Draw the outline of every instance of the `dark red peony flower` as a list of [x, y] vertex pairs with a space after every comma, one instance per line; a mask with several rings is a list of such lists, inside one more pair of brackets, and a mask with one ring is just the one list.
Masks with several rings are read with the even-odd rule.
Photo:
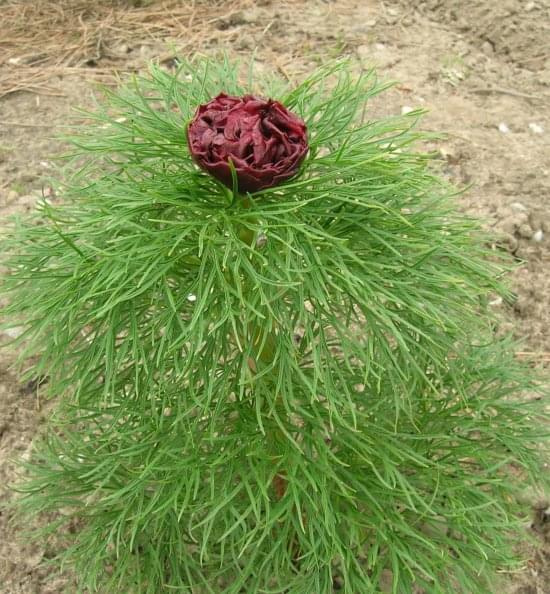
[[260, 99], [251, 95], [236, 97], [222, 93], [209, 102], [200, 106], [188, 127], [188, 144], [192, 157], [199, 166], [229, 187], [233, 187], [230, 160], [235, 168], [239, 192], [253, 192], [274, 186], [291, 177], [296, 173], [308, 150], [306, 126], [302, 120], [276, 101]]

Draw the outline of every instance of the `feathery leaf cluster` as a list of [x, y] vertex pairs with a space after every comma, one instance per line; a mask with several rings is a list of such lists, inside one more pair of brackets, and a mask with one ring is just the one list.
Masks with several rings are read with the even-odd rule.
[[[365, 102], [385, 88], [370, 71], [355, 78], [341, 61], [322, 68], [292, 90], [274, 80], [240, 82], [238, 69], [227, 62], [198, 61], [183, 64], [175, 76], [153, 66], [149, 75], [105, 97], [71, 139], [73, 149], [60, 205], [43, 200], [32, 220], [19, 221], [3, 244], [9, 272], [2, 286], [11, 299], [3, 314], [25, 330], [19, 339], [24, 357], [35, 357], [32, 373], [49, 378], [48, 392], [59, 399], [59, 411], [34, 456], [21, 506], [34, 512], [64, 509], [59, 523], [47, 525], [45, 532], [58, 530], [67, 520], [79, 522], [73, 545], [61, 557], [76, 565], [82, 589], [105, 592], [330, 593], [336, 575], [345, 594], [377, 592], [490, 592], [491, 570], [512, 562], [510, 544], [517, 515], [515, 490], [538, 477], [543, 411], [537, 398], [522, 398], [521, 391], [537, 389], [530, 373], [509, 356], [509, 345], [495, 341], [485, 304], [492, 291], [500, 292], [501, 269], [488, 258], [475, 223], [454, 212], [453, 191], [429, 172], [428, 157], [410, 146], [424, 135], [414, 131], [419, 112], [381, 120], [365, 119]], [[197, 106], [223, 91], [237, 96], [250, 92], [275, 98], [303, 118], [308, 127], [310, 150], [298, 176], [286, 184], [241, 197], [196, 168], [187, 152], [186, 125]]]

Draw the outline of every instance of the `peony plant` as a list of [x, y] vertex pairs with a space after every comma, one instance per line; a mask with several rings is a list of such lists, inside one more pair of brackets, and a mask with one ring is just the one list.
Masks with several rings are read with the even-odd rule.
[[80, 592], [161, 593], [170, 592], [327, 594], [337, 589], [347, 594], [495, 592], [498, 574], [515, 564], [514, 542], [522, 516], [518, 492], [549, 483], [541, 471], [545, 415], [540, 378], [513, 357], [513, 344], [495, 337], [487, 300], [494, 292], [510, 297], [501, 285], [502, 265], [486, 245], [475, 223], [456, 211], [451, 201], [457, 192], [431, 173], [429, 156], [414, 149], [419, 112], [377, 120], [368, 118], [368, 101], [386, 88], [370, 71], [355, 76], [346, 61], [324, 66], [293, 89], [274, 79], [241, 81], [238, 68], [225, 61], [185, 61], [174, 76], [153, 65], [150, 75], [107, 95], [71, 138], [73, 149], [62, 175], [62, 202], [43, 199], [33, 217], [17, 222], [3, 244], [7, 272], [4, 281], [6, 324], [20, 326], [21, 360], [31, 360], [30, 375], [49, 379], [43, 387], [56, 402], [56, 413], [37, 443], [21, 489], [21, 512], [57, 514], [39, 533], [42, 538], [70, 525], [69, 544], [57, 561], [73, 566]]

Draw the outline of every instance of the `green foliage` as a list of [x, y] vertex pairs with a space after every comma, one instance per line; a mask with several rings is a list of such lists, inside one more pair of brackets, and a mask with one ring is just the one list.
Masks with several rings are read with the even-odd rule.
[[[41, 203], [33, 219], [18, 223], [3, 245], [9, 271], [3, 285], [11, 300], [4, 313], [13, 325], [22, 325], [23, 358], [34, 356], [33, 374], [49, 377], [49, 394], [59, 398], [59, 411], [33, 457], [21, 504], [26, 511], [63, 510], [60, 521], [43, 529], [54, 532], [68, 521], [79, 523], [73, 545], [61, 556], [76, 566], [82, 589], [105, 592], [330, 593], [337, 575], [346, 594], [377, 592], [492, 592], [491, 571], [514, 562], [510, 545], [518, 515], [515, 494], [526, 482], [537, 483], [544, 414], [538, 399], [524, 396], [537, 390], [531, 371], [514, 362], [509, 345], [494, 340], [485, 304], [491, 292], [502, 292], [495, 257], [486, 253], [476, 225], [452, 209], [453, 190], [429, 174], [428, 157], [410, 147], [422, 135], [413, 130], [419, 113], [376, 121], [365, 119], [365, 102], [385, 88], [370, 72], [354, 78], [344, 62], [322, 68], [293, 90], [275, 81], [241, 83], [232, 64], [200, 61], [183, 64], [175, 77], [154, 66], [149, 76], [106, 96], [74, 135], [61, 204]], [[186, 146], [186, 125], [197, 106], [221, 91], [242, 95], [250, 90], [276, 98], [305, 119], [310, 133], [310, 152], [298, 177], [285, 184], [247, 197], [237, 196], [193, 165]]]

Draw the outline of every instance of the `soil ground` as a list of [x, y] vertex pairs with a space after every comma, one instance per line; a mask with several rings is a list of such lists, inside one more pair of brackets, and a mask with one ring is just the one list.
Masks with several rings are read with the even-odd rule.
[[[282, 76], [295, 81], [322, 61], [341, 55], [351, 55], [360, 67], [376, 66], [380, 77], [400, 82], [372, 107], [372, 113], [393, 113], [419, 107], [429, 110], [423, 124], [426, 129], [448, 133], [437, 145], [442, 173], [456, 183], [472, 187], [458, 199], [460, 209], [482, 218], [496, 249], [508, 249], [522, 264], [510, 277], [516, 298], [513, 304], [493, 303], [502, 313], [501, 331], [512, 331], [524, 341], [524, 351], [540, 366], [550, 362], [550, 19], [550, 0], [427, 0], [418, 2], [361, 0], [258, 0], [161, 2], [142, 0], [119, 2], [73, 0], [47, 1], [0, 0], [0, 218], [30, 209], [42, 191], [49, 192], [50, 160], [61, 144], [53, 138], [73, 106], [92, 102], [95, 80], [110, 81], [112, 72], [126, 73], [143, 69], [149, 59], [158, 59], [168, 67], [176, 54], [211, 53], [222, 50], [248, 59], [254, 49], [259, 67], [276, 68]], [[47, 414], [39, 399], [39, 386], [21, 383], [11, 369], [14, 355], [2, 350], [0, 362], [0, 504], [14, 497], [7, 485], [15, 480], [18, 461], [29, 456], [31, 444]], [[50, 594], [73, 590], [71, 578], [44, 568], [40, 563], [54, 554], [56, 545], [27, 545], [18, 535], [9, 510], [0, 510], [0, 594]], [[527, 564], [515, 574], [507, 577], [503, 590], [516, 594], [550, 594], [550, 506], [540, 501], [524, 532], [533, 534], [536, 544], [526, 546]], [[534, 501], [526, 495], [526, 518]]]

